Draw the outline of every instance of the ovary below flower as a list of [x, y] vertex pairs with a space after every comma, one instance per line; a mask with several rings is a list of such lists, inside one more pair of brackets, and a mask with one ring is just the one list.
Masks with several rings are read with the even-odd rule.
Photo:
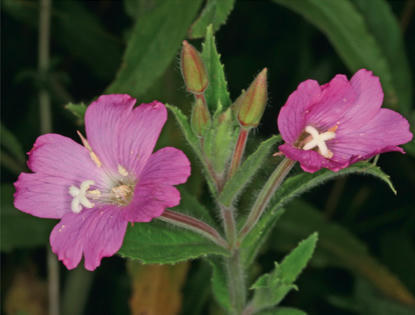
[[361, 69], [349, 80], [343, 75], [337, 75], [328, 83], [320, 86], [315, 80], [306, 80], [299, 85], [296, 91], [291, 94], [286, 103], [282, 108], [278, 117], [278, 127], [285, 143], [279, 146], [280, 151], [290, 159], [299, 161], [302, 168], [308, 172], [314, 172], [322, 168], [327, 168], [337, 171], [355, 162], [367, 159], [383, 152], [394, 151], [404, 152], [398, 145], [404, 144], [412, 139], [408, 121], [399, 114], [391, 110], [382, 108], [383, 94], [379, 79], [367, 70]]
[[106, 95], [100, 97], [88, 107], [85, 117], [86, 139], [79, 133], [83, 145], [78, 144], [69, 138], [55, 134], [46, 134], [38, 138], [29, 154], [29, 167], [34, 173], [22, 173], [15, 184], [16, 189], [14, 205], [17, 209], [39, 217], [61, 219], [49, 236], [52, 249], [69, 269], [76, 268], [83, 255], [86, 269], [93, 270], [99, 265], [102, 258], [113, 255], [121, 247], [128, 222], [147, 222], [161, 215], [166, 208], [176, 206], [180, 200], [180, 192], [173, 186], [186, 181], [190, 173], [190, 163], [182, 151], [169, 147], [152, 152], [167, 117], [167, 112], [163, 104], [156, 102], [140, 105], [134, 109], [135, 100], [127, 95]]

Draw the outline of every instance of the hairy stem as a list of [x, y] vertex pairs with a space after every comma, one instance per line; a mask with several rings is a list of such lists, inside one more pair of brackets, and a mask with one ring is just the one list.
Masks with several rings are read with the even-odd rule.
[[227, 263], [226, 265], [228, 281], [228, 287], [230, 291], [231, 300], [234, 312], [236, 315], [240, 315], [245, 306], [246, 300], [246, 296], [245, 277], [242, 264], [241, 265], [239, 249], [235, 249], [233, 252], [231, 257], [227, 258]]
[[239, 167], [242, 159], [246, 144], [249, 132], [250, 129], [246, 129], [241, 127], [240, 130], [238, 138], [233, 155], [228, 175], [228, 179], [232, 177], [235, 173]]
[[193, 217], [180, 213], [170, 210], [165, 210], [163, 214], [159, 218], [160, 220], [185, 228], [191, 230], [204, 236], [208, 238], [221, 247], [228, 248], [228, 244], [219, 233], [216, 229], [204, 222]]
[[220, 205], [221, 215], [222, 215], [225, 232], [226, 237], [230, 248], [234, 249], [237, 236], [237, 232], [235, 219], [234, 214], [232, 208]]
[[245, 236], [249, 233], [263, 213], [267, 206], [272, 196], [285, 178], [296, 162], [286, 158], [280, 162], [280, 163], [271, 175], [258, 196], [254, 204], [244, 225], [241, 230], [239, 235], [238, 242], [241, 242]]

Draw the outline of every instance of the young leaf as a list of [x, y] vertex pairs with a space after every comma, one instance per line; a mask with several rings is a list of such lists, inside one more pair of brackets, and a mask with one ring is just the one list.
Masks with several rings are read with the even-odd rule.
[[274, 271], [268, 274], [262, 275], [250, 288], [255, 290], [252, 305], [255, 310], [259, 310], [276, 305], [283, 299], [290, 290], [296, 288], [294, 282], [305, 267], [312, 256], [318, 239], [317, 233], [314, 233], [301, 243], [286, 256], [280, 265], [276, 263]]
[[301, 1], [281, 0], [272, 0], [285, 6], [300, 14], [325, 33], [342, 59], [352, 72], [362, 68], [367, 68], [374, 71], [375, 75], [380, 76], [385, 93], [385, 103], [390, 107], [400, 110], [407, 115], [411, 105], [410, 91], [411, 87], [409, 69], [403, 47], [400, 31], [396, 24], [397, 23], [385, 1], [381, 0], [373, 1], [356, 1], [362, 11], [360, 12], [351, 0], [335, 1], [305, 0]]
[[85, 103], [82, 102], [77, 104], [73, 103], [67, 103], [69, 104], [65, 105], [65, 109], [69, 110], [69, 111], [83, 122], [84, 120], [84, 118], [87, 107], [85, 104]]
[[222, 192], [219, 197], [220, 202], [226, 206], [231, 206], [234, 201], [238, 195], [249, 181], [255, 174], [263, 164], [266, 158], [269, 156], [270, 152], [275, 145], [277, 143], [282, 139], [279, 135], [277, 136], [273, 136], [267, 140], [261, 143], [255, 152], [250, 155], [230, 180], [226, 184]]
[[49, 239], [49, 235], [56, 220], [47, 220], [35, 217], [17, 210], [13, 206], [13, 196], [14, 190], [11, 184], [3, 184], [0, 186], [1, 196], [1, 205], [0, 209], [1, 220], [0, 218], [1, 226], [0, 230], [1, 232], [0, 238], [1, 242], [1, 251], [9, 251], [18, 248], [28, 248], [47, 245]]
[[199, 140], [194, 134], [192, 130], [188, 121], [188, 118], [184, 115], [180, 109], [172, 105], [166, 104], [166, 107], [171, 110], [175, 117], [186, 140], [193, 150], [201, 162], [205, 169], [205, 172], [208, 185], [212, 193], [216, 195], [217, 191], [216, 186], [210, 172], [207, 168], [206, 162], [200, 150]]
[[220, 61], [220, 55], [218, 54], [213, 33], [212, 24], [207, 29], [205, 41], [203, 45], [203, 49], [201, 55], [203, 61], [207, 71], [209, 84], [205, 92], [206, 101], [211, 112], [216, 112], [216, 109], [219, 103], [222, 105], [225, 110], [230, 106], [231, 102], [228, 90], [227, 89], [227, 83], [224, 72], [224, 68]]
[[204, 37], [206, 33], [206, 29], [209, 24], [213, 24], [213, 30], [216, 31], [225, 23], [235, 4], [235, 0], [208, 0], [201, 14], [191, 27], [189, 31], [189, 37], [194, 38], [199, 38]]
[[415, 298], [399, 279], [396, 275], [392, 274], [389, 270], [372, 256], [370, 254], [364, 243], [345, 228], [333, 222], [329, 222], [322, 213], [307, 203], [297, 199], [286, 206], [287, 213], [280, 220], [273, 236], [273, 245], [275, 249], [286, 251], [292, 246], [307, 235], [314, 231], [319, 232], [319, 245], [313, 258], [314, 263], [323, 266], [331, 266], [345, 268], [357, 275], [370, 281], [382, 294], [402, 303], [407, 304], [415, 304]]
[[244, 259], [247, 263], [253, 260], [252, 256], [257, 253], [257, 247], [264, 242], [272, 228], [283, 206], [293, 198], [331, 179], [348, 174], [366, 174], [374, 176], [384, 181], [391, 189], [395, 194], [396, 191], [388, 176], [378, 167], [366, 162], [360, 162], [338, 172], [334, 172], [330, 170], [325, 169], [313, 174], [303, 172], [295, 176], [289, 177], [279, 188], [270, 202], [269, 209], [265, 211], [263, 215], [253, 229], [247, 236], [247, 242], [245, 250], [247, 254]]
[[153, 10], [149, 11], [138, 20], [132, 32], [125, 54], [123, 58], [123, 62], [115, 80], [106, 91], [109, 93], [127, 93], [135, 97], [143, 95], [156, 79], [162, 75], [175, 56], [185, 35], [201, 4], [202, 0], [165, 0], [155, 6]]

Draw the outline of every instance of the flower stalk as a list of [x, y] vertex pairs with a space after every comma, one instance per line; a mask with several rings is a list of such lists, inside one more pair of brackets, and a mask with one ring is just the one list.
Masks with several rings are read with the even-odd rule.
[[161, 220], [169, 223], [175, 225], [191, 230], [204, 236], [208, 238], [221, 247], [228, 248], [228, 244], [218, 232], [217, 230], [206, 223], [193, 217], [180, 213], [170, 210], [165, 210], [163, 214], [158, 218]]
[[253, 206], [246, 221], [239, 234], [238, 243], [240, 243], [244, 238], [251, 230], [255, 225], [259, 219], [262, 215], [268, 204], [272, 196], [293, 167], [296, 162], [287, 158], [283, 159], [271, 175], [266, 183], [262, 189]]

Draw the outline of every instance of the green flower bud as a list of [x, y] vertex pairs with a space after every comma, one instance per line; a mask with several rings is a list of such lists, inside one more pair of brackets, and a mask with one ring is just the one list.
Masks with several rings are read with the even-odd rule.
[[237, 100], [237, 108], [239, 108], [237, 115], [241, 126], [248, 128], [252, 128], [258, 126], [264, 112], [267, 101], [267, 68], [264, 68], [251, 84], [247, 91], [242, 94], [241, 98]]
[[187, 41], [183, 41], [183, 45], [181, 53], [181, 69], [187, 90], [192, 93], [197, 95], [203, 93], [208, 85], [208, 80], [205, 68], [198, 51], [191, 45]]
[[193, 130], [195, 134], [199, 136], [203, 136], [204, 132], [209, 127], [211, 123], [211, 119], [210, 114], [204, 101], [203, 96], [199, 97], [196, 97], [195, 105], [193, 106], [191, 118], [191, 125]]

